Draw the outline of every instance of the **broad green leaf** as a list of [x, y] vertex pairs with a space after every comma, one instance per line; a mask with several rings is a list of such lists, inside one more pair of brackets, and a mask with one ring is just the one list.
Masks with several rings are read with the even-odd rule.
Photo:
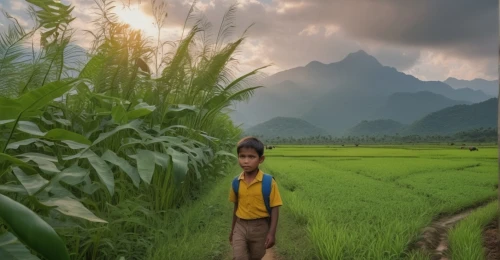
[[24, 260], [39, 260], [39, 258], [31, 254], [24, 244], [21, 243], [15, 236], [10, 233], [0, 234], [0, 259]]
[[0, 191], [5, 193], [10, 192], [16, 193], [24, 195], [28, 195], [28, 194], [25, 188], [21, 185], [16, 185], [6, 184], [4, 185], [0, 185]]
[[68, 140], [64, 140], [60, 142], [62, 142], [66, 144], [70, 148], [75, 150], [84, 149], [88, 148], [89, 146], [90, 145], [83, 144], [76, 142]]
[[65, 169], [61, 172], [51, 179], [51, 182], [56, 181], [60, 181], [68, 184], [74, 186], [84, 181], [85, 177], [89, 175], [89, 170], [87, 169], [82, 168], [75, 164], [70, 167]]
[[199, 109], [194, 106], [189, 105], [179, 104], [177, 108], [172, 107], [168, 109], [168, 110], [165, 114], [164, 118], [166, 117], [167, 119], [176, 118], [181, 118], [188, 115], [198, 113], [199, 111]]
[[51, 226], [44, 221], [35, 213], [23, 205], [1, 194], [0, 195], [0, 217], [27, 246], [47, 259], [54, 259], [69, 260], [70, 258], [64, 243]]
[[177, 183], [179, 183], [183, 180], [187, 173], [189, 168], [188, 167], [188, 155], [175, 150], [169, 147], [166, 152], [171, 156], [173, 164], [173, 170], [175, 179]]
[[[100, 68], [104, 65], [106, 60], [104, 56], [105, 55], [101, 55], [97, 54], [98, 55], [95, 55], [86, 63], [84, 67], [81, 71], [79, 75], [79, 78], [86, 78], [90, 79], [95, 76], [98, 72]], [[86, 84], [82, 83], [77, 87], [83, 92], [86, 90], [88, 91], [88, 88]]]
[[17, 99], [17, 102], [20, 103], [24, 111], [35, 110], [43, 107], [55, 99], [61, 96], [68, 91], [74, 86], [71, 84], [77, 80], [72, 80], [70, 81], [59, 81], [51, 82], [39, 88], [37, 88], [23, 95]]
[[47, 184], [50, 182], [38, 174], [36, 174], [28, 175], [18, 167], [13, 167], [13, 171], [15, 175], [19, 181], [23, 186], [25, 188], [29, 195], [33, 195]]
[[84, 219], [93, 222], [109, 223], [108, 222], [97, 217], [80, 202], [76, 200], [69, 197], [65, 197], [61, 198], [52, 198], [39, 202], [42, 204], [51, 207], [56, 207], [55, 209], [65, 215]]
[[17, 130], [33, 135], [40, 136], [42, 136], [46, 134], [40, 130], [38, 126], [34, 123], [29, 121], [19, 121], [18, 124]]
[[148, 184], [150, 184], [154, 172], [155, 166], [155, 156], [153, 152], [152, 151], [139, 149], [137, 152], [137, 166], [139, 174], [142, 180]]
[[33, 159], [35, 158], [47, 160], [53, 162], [58, 162], [57, 158], [53, 156], [48, 155], [39, 153], [26, 153], [18, 155], [18, 157], [24, 157], [29, 159]]
[[140, 179], [139, 173], [138, 173], [137, 169], [129, 164], [128, 161], [116, 155], [113, 151], [109, 150], [108, 150], [102, 155], [102, 159], [111, 163], [117, 166], [125, 172], [132, 180], [133, 184], [137, 187], [139, 187]]
[[8, 144], [7, 149], [17, 149], [21, 146], [27, 145], [31, 144], [40, 140], [41, 139], [35, 138], [31, 138], [23, 140], [17, 142], [9, 143], [9, 146]]
[[3, 123], [1, 124], [9, 123], [8, 120], [13, 120], [10, 122], [14, 122], [17, 117], [22, 110], [22, 107], [20, 103], [15, 100], [7, 98], [0, 96], [0, 119]]
[[111, 196], [114, 194], [114, 176], [106, 162], [100, 157], [92, 151], [89, 150], [85, 152], [88, 156], [88, 159], [93, 168], [95, 169], [99, 178], [104, 185], [105, 185], [109, 192]]
[[161, 166], [165, 169], [167, 169], [170, 163], [170, 156], [167, 154], [156, 152], [154, 151], [153, 153], [155, 157], [155, 163]]
[[71, 126], [71, 122], [69, 120], [65, 119], [56, 118], [58, 119], [54, 119], [54, 121], [58, 122], [63, 125], [66, 126]]
[[54, 163], [48, 160], [35, 157], [30, 159], [36, 163], [40, 169], [46, 172], [53, 173], [59, 173], [60, 171]]
[[16, 119], [10, 119], [8, 120], [0, 120], [0, 125], [8, 124], [16, 121], [14, 120]]
[[114, 129], [110, 131], [105, 133], [101, 133], [97, 139], [92, 143], [92, 147], [96, 145], [107, 138], [120, 131], [126, 129], [132, 129], [139, 133], [141, 132], [139, 129], [139, 127], [141, 123], [142, 122], [138, 120], [134, 120], [127, 124], [119, 126]]
[[237, 156], [231, 153], [224, 151], [221, 150], [221, 151], [216, 152], [216, 156], [227, 156], [237, 159]]
[[134, 110], [127, 112], [127, 116], [128, 120], [133, 120], [147, 115], [153, 112], [156, 108], [155, 106], [150, 106], [145, 103], [141, 103], [134, 107]]
[[91, 143], [88, 139], [81, 135], [67, 130], [61, 129], [56, 128], [49, 131], [42, 137], [53, 140], [61, 140], [59, 141], [68, 140], [73, 141], [82, 144], [90, 145]]
[[121, 124], [128, 121], [127, 117], [127, 113], [121, 104], [115, 105], [112, 109], [111, 113], [113, 121], [114, 122], [117, 124]]
[[9, 155], [2, 153], [0, 153], [0, 162], [2, 162], [6, 161], [21, 167], [31, 173], [36, 174], [37, 172], [35, 169], [25, 162]]

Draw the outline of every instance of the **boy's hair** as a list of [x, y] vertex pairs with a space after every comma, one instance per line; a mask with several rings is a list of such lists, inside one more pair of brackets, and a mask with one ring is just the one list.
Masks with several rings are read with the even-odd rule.
[[237, 145], [237, 153], [239, 154], [241, 148], [251, 148], [255, 150], [259, 156], [259, 157], [263, 156], [264, 152], [264, 145], [260, 140], [255, 137], [251, 136], [249, 136], [240, 140]]

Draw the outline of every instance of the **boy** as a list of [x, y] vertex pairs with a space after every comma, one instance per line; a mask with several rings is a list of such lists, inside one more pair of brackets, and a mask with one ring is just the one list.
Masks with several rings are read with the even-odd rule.
[[[254, 260], [263, 258], [267, 248], [271, 248], [275, 243], [275, 237], [279, 213], [279, 206], [283, 206], [277, 184], [273, 178], [270, 182], [271, 186], [269, 198], [269, 205], [271, 209], [270, 216], [263, 197], [263, 183], [267, 183], [270, 178], [263, 182], [264, 174], [258, 167], [264, 160], [264, 144], [255, 137], [246, 137], [239, 141], [237, 146], [238, 162], [243, 171], [231, 186], [229, 200], [234, 203], [233, 220], [229, 240], [233, 249], [233, 260]], [[233, 187], [235, 183], [239, 183], [237, 195]]]

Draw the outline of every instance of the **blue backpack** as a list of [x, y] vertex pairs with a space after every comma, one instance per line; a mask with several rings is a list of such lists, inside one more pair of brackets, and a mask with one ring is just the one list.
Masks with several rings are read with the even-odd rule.
[[[264, 173], [262, 181], [262, 192], [264, 200], [265, 205], [269, 214], [269, 216], [271, 215], [270, 198], [271, 189], [272, 185], [272, 180], [274, 177], [268, 174]], [[240, 181], [239, 183], [239, 175], [238, 175], [233, 179], [232, 184], [233, 191], [234, 191], [237, 198], [238, 198], [238, 193]]]

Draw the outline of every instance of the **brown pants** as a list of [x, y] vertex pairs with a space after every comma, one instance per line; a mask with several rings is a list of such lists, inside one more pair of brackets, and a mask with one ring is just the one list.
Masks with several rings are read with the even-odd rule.
[[237, 218], [234, 229], [233, 234], [232, 240], [233, 254], [233, 260], [259, 260], [263, 258], [266, 252], [265, 243], [269, 228], [268, 220], [266, 218], [253, 220], [245, 220]]

